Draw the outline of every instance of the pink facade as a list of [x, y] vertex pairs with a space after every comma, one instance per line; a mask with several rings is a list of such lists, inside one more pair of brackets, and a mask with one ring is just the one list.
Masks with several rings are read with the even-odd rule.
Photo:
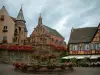
[[40, 44], [44, 42], [45, 45], [51, 45], [55, 47], [65, 47], [66, 49], [66, 46], [64, 42], [64, 39], [56, 30], [46, 26], [42, 24], [40, 24], [43, 23], [41, 21], [43, 20], [41, 19], [43, 18], [39, 17], [39, 21], [38, 22], [41, 22], [42, 23], [37, 23], [39, 24], [36, 26], [38, 27], [34, 28], [34, 30], [30, 36], [30, 43], [32, 44], [36, 44], [36, 43]]

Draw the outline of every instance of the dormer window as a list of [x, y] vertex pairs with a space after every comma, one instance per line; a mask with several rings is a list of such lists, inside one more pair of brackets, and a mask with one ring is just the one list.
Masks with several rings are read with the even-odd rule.
[[0, 20], [3, 21], [4, 21], [4, 15], [1, 15], [1, 16]]

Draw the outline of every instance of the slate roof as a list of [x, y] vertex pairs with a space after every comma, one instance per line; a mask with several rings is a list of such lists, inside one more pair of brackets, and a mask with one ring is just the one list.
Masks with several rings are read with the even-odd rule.
[[[16, 18], [15, 18], [11, 16], [9, 17], [15, 22], [16, 22]], [[26, 25], [25, 26], [25, 30], [23, 31], [28, 32]]]
[[72, 29], [70, 36], [69, 42], [67, 43], [76, 43], [85, 42], [83, 43], [91, 42], [92, 38], [93, 38], [95, 33], [97, 29], [97, 27], [88, 27], [84, 28]]
[[44, 25], [45, 28], [52, 34], [58, 37], [63, 38], [63, 36], [56, 31], [56, 30]]
[[16, 19], [16, 20], [20, 20], [25, 21], [23, 13], [22, 6], [21, 8]]

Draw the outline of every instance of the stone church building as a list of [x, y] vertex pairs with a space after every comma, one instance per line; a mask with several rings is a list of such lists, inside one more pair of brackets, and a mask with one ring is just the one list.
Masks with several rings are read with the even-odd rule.
[[[29, 36], [31, 37], [27, 37], [27, 30], [25, 22], [26, 24], [26, 22], [24, 18], [22, 7], [21, 8], [19, 11], [18, 16], [16, 18], [9, 16], [9, 15], [4, 5], [0, 11], [0, 62], [9, 63], [11, 63], [17, 61], [29, 63], [34, 62], [35, 65], [39, 60], [34, 60], [36, 59], [32, 58], [38, 55], [39, 55], [39, 57], [43, 57], [43, 58], [49, 56], [54, 55], [54, 57], [56, 57], [53, 61], [53, 62], [58, 63], [60, 59], [58, 58], [64, 54], [66, 54], [66, 45], [64, 41], [64, 37], [54, 29], [51, 28], [47, 26], [42, 23], [42, 19], [41, 14], [38, 19], [38, 24], [36, 28], [35, 27], [31, 35]], [[44, 61], [42, 63], [42, 58], [41, 59], [42, 64], [46, 63], [48, 62]]]

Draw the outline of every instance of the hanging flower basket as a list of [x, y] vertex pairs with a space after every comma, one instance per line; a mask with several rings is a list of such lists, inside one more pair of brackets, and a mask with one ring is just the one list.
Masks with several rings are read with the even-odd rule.
[[7, 46], [5, 45], [1, 45], [1, 49], [7, 49]]

